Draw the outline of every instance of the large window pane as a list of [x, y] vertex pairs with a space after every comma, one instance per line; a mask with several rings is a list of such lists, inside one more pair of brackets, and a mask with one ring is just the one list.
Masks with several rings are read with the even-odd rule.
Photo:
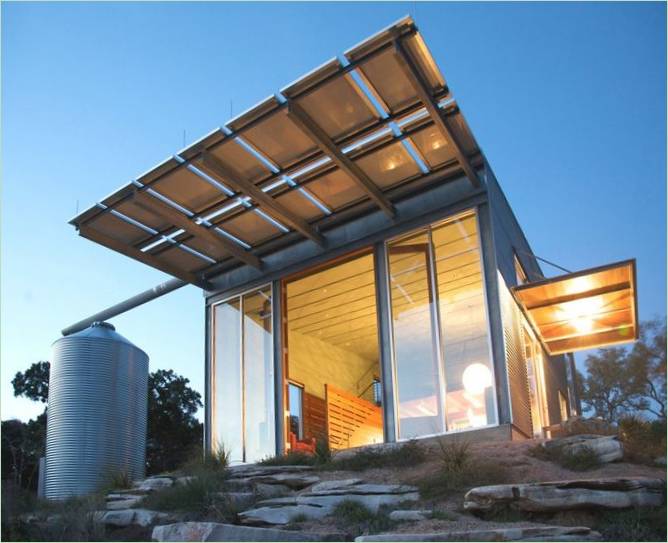
[[382, 408], [376, 401], [380, 372], [373, 254], [367, 253], [332, 263], [286, 283], [286, 324], [288, 377], [291, 383], [289, 387], [289, 421], [286, 441], [297, 450], [313, 451], [316, 441], [328, 442], [331, 449], [335, 450], [383, 442]]
[[241, 361], [240, 306], [239, 299], [214, 305], [213, 314], [214, 349], [213, 356], [213, 441], [213, 447], [223, 446], [229, 451], [231, 461], [238, 462], [243, 462], [242, 409], [242, 394]]
[[443, 413], [442, 382], [437, 343], [433, 323], [434, 319], [429, 241], [429, 233], [424, 232], [393, 242], [388, 246], [396, 381], [398, 400], [399, 437], [403, 439], [423, 435], [441, 433], [445, 430]]
[[274, 424], [274, 391], [271, 292], [270, 287], [244, 296], [243, 301], [244, 323], [243, 332], [245, 408], [245, 462], [253, 462], [275, 453]]
[[432, 237], [436, 267], [442, 345], [445, 370], [447, 425], [448, 431], [484, 426], [496, 423], [496, 416], [493, 371], [490, 357], [487, 319], [476, 217], [472, 213], [432, 229]]

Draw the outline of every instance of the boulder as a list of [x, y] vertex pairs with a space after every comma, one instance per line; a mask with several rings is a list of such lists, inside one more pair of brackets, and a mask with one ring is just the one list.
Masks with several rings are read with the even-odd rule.
[[398, 505], [405, 502], [415, 502], [419, 500], [419, 492], [411, 492], [402, 494], [359, 494], [355, 493], [347, 494], [321, 495], [301, 495], [297, 497], [297, 504], [323, 507], [332, 510], [340, 503], [344, 501], [354, 501], [364, 506], [375, 513], [382, 505]]
[[251, 492], [221, 492], [217, 494], [224, 499], [228, 501], [231, 506], [236, 509], [243, 509], [248, 507], [252, 505], [255, 501], [256, 497], [255, 493]]
[[[114, 498], [110, 499], [107, 496], [106, 507], [107, 510], [118, 510], [129, 509], [134, 507], [138, 504], [144, 499], [144, 495], [132, 495], [128, 494], [123, 496], [120, 498]], [[109, 496], [115, 496], [114, 494]]]
[[261, 498], [270, 498], [281, 497], [289, 495], [293, 492], [291, 488], [285, 485], [277, 484], [273, 484], [257, 483], [250, 488], [254, 488], [256, 494]]
[[249, 477], [245, 477], [243, 481], [255, 484], [261, 483], [266, 484], [276, 484], [286, 486], [292, 489], [303, 489], [321, 481], [320, 478], [316, 476], [302, 474], [300, 473], [276, 473], [278, 474], [260, 475], [254, 475]]
[[411, 522], [415, 522], [429, 519], [432, 515], [432, 511], [428, 510], [394, 510], [389, 515], [389, 519], [393, 521], [405, 522], [406, 521]]
[[331, 513], [331, 508], [319, 506], [303, 504], [292, 505], [271, 506], [261, 507], [242, 512], [238, 515], [243, 524], [258, 525], [285, 525], [291, 523], [295, 517], [304, 517], [308, 519], [319, 519], [323, 518]]
[[666, 482], [662, 479], [640, 477], [638, 478], [616, 478], [572, 480], [540, 483], [497, 485], [472, 488], [464, 497], [464, 509], [474, 512], [484, 512], [502, 508], [510, 508], [530, 512], [555, 512], [563, 510], [595, 508], [616, 509], [649, 506], [660, 506], [664, 503]]
[[617, 461], [623, 459], [623, 446], [616, 436], [604, 436], [589, 434], [585, 434], [555, 439], [544, 442], [542, 446], [548, 451], [557, 450], [572, 454], [576, 454], [581, 452], [586, 449], [592, 450], [597, 456], [600, 462], [607, 463]]
[[305, 533], [297, 531], [291, 531], [272, 528], [264, 528], [207, 522], [184, 522], [166, 525], [157, 526], [153, 529], [152, 536], [153, 541], [171, 541], [182, 542], [205, 541], [249, 541], [266, 542], [289, 541], [316, 541], [333, 540], [326, 534]]
[[240, 513], [241, 520], [246, 524], [287, 524], [296, 516], [304, 516], [309, 519], [318, 519], [330, 514], [338, 504], [344, 501], [354, 501], [363, 505], [372, 511], [377, 512], [381, 505], [396, 505], [409, 501], [418, 501], [419, 495], [415, 487], [404, 485], [357, 484], [357, 479], [353, 484], [348, 483], [344, 486], [332, 484], [322, 487], [317, 491], [307, 491], [295, 496], [271, 498], [258, 503], [256, 508]]
[[352, 486], [357, 485], [363, 482], [362, 479], [356, 478], [349, 478], [351, 479], [336, 480], [324, 481], [316, 484], [308, 490], [312, 493], [316, 493], [322, 491], [329, 491], [337, 489], [344, 487], [348, 487]]
[[167, 519], [169, 515], [165, 513], [142, 509], [126, 509], [124, 510], [98, 512], [96, 518], [102, 523], [119, 527], [124, 527], [132, 525], [137, 525], [143, 527], [149, 526], [159, 521]]
[[601, 535], [587, 527], [535, 526], [533, 527], [520, 527], [498, 528], [483, 530], [459, 531], [411, 534], [405, 533], [391, 533], [359, 536], [354, 540], [358, 542], [442, 542], [453, 541], [458, 542], [521, 541], [601, 541]]
[[291, 474], [308, 472], [313, 470], [313, 466], [301, 465], [270, 466], [256, 465], [240, 465], [230, 467], [229, 470], [232, 477], [249, 477], [276, 474], [284, 474], [291, 473]]
[[317, 490], [316, 487], [309, 489], [308, 495], [312, 496], [321, 495], [366, 494], [403, 494], [417, 492], [417, 487], [406, 485], [382, 484], [354, 484], [346, 486], [334, 486], [328, 489], [323, 489]]
[[152, 492], [150, 491], [158, 490], [164, 488], [171, 487], [174, 483], [173, 479], [169, 477], [159, 477], [153, 477], [139, 481], [135, 483], [134, 488], [143, 491]]

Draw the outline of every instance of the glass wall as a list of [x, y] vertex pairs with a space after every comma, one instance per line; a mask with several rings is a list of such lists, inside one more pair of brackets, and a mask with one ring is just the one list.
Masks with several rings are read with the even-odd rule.
[[410, 235], [388, 243], [388, 253], [398, 414], [398, 435], [400, 439], [496, 424], [496, 402], [492, 363], [490, 354], [485, 296], [476, 215], [471, 211], [439, 224], [430, 226]]
[[296, 450], [312, 453], [318, 440], [327, 443], [332, 450], [344, 449], [383, 441], [382, 407], [380, 403], [380, 367], [373, 254], [368, 252], [337, 260], [285, 281], [285, 330], [288, 389], [288, 417], [286, 441]]
[[223, 446], [229, 451], [231, 462], [253, 462], [275, 453], [274, 384], [271, 290], [269, 286], [213, 305], [212, 399], [212, 443], [214, 447]]

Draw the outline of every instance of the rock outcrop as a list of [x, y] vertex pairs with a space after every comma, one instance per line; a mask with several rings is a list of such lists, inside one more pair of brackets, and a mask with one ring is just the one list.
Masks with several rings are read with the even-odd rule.
[[242, 512], [239, 516], [243, 523], [254, 525], [282, 525], [290, 523], [295, 517], [305, 517], [309, 519], [319, 519], [331, 514], [335, 507], [343, 501], [354, 501], [363, 505], [375, 513], [381, 505], [395, 505], [409, 501], [416, 501], [420, 498], [416, 487], [404, 485], [391, 485], [363, 484], [358, 478], [340, 481], [330, 481], [316, 485], [305, 491], [295, 496], [276, 498], [261, 501], [256, 504], [256, 508]]
[[594, 508], [615, 509], [662, 505], [665, 499], [666, 482], [661, 479], [638, 477], [640, 478], [587, 479], [538, 483], [497, 485], [472, 488], [464, 497], [464, 509], [473, 512], [485, 512], [497, 509], [508, 508], [529, 512], [554, 512], [566, 510]]
[[541, 527], [520, 527], [498, 528], [484, 530], [456, 531], [412, 534], [404, 533], [391, 533], [360, 536], [355, 539], [356, 542], [442, 542], [454, 541], [458, 542], [517, 541], [597, 541], [601, 540], [601, 535], [587, 527], [576, 527], [545, 526]]
[[623, 457], [623, 446], [616, 436], [604, 436], [589, 434], [560, 438], [547, 441], [541, 444], [546, 451], [558, 451], [570, 454], [578, 454], [588, 449], [594, 452], [601, 463], [607, 463], [621, 460]]
[[155, 527], [152, 533], [152, 539], [159, 542], [168, 541], [186, 542], [201, 541], [254, 541], [263, 542], [286, 541], [318, 541], [335, 540], [327, 534], [316, 534], [270, 528], [263, 528], [208, 522], [183, 522]]

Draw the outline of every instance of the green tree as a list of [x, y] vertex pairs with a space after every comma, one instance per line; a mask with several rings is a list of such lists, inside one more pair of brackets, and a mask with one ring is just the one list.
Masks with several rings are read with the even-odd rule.
[[195, 414], [202, 405], [200, 394], [188, 386], [189, 379], [176, 374], [171, 370], [158, 370], [149, 375], [149, 388], [147, 446], [147, 472], [158, 473], [174, 469], [183, 463], [195, 448], [202, 448], [203, 425], [196, 419]]
[[587, 410], [592, 411], [595, 416], [601, 417], [610, 422], [618, 422], [624, 415], [648, 413], [664, 420], [666, 416], [666, 325], [665, 321], [652, 320], [640, 324], [640, 336], [631, 349], [616, 347], [599, 349], [596, 354], [588, 355], [585, 361], [586, 374], [577, 373], [580, 397]]
[[[148, 376], [147, 472], [151, 474], [175, 469], [191, 454], [193, 449], [202, 447], [203, 428], [195, 416], [198, 409], [202, 407], [201, 394], [189, 387], [189, 380], [171, 370], [157, 370]], [[16, 420], [2, 421], [2, 477], [14, 479], [19, 485], [35, 487], [37, 483], [36, 471], [40, 457], [44, 455], [46, 430], [46, 409], [40, 416], [26, 423]], [[44, 360], [31, 365], [25, 372], [18, 372], [12, 381], [15, 396], [21, 396], [44, 403], [48, 403], [49, 374], [50, 364]]]
[[667, 394], [666, 385], [667, 374], [666, 347], [667, 336], [665, 320], [654, 319], [643, 323], [640, 329], [640, 338], [633, 346], [628, 356], [628, 361], [636, 387], [642, 391], [640, 397], [633, 401], [635, 409], [641, 412], [647, 412], [662, 420], [666, 420], [666, 398]]
[[31, 365], [25, 372], [17, 372], [12, 382], [15, 396], [23, 396], [32, 400], [44, 403], [48, 402], [49, 379], [50, 363], [47, 361], [41, 361]]

